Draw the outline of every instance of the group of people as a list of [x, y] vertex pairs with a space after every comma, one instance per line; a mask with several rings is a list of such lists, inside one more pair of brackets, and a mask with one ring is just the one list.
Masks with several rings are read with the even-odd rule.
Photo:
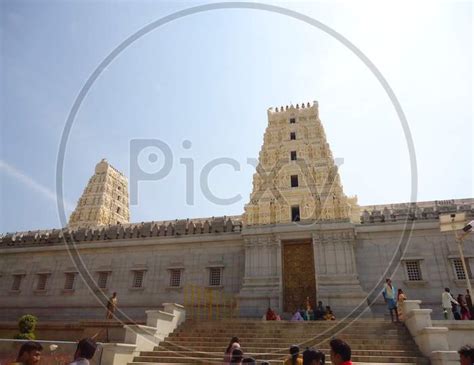
[[[299, 346], [293, 344], [289, 350], [289, 356], [283, 361], [283, 365], [325, 365], [325, 354], [320, 350], [309, 348], [301, 352]], [[340, 339], [335, 338], [329, 342], [330, 350], [330, 360], [332, 365], [353, 365], [351, 360], [352, 352], [351, 348], [348, 343]], [[257, 361], [251, 357], [244, 357], [238, 337], [233, 337], [225, 351], [224, 360], [224, 365], [257, 364]], [[474, 347], [467, 345], [461, 348], [458, 352], [460, 361], [460, 365], [470, 365], [474, 364]], [[269, 365], [269, 362], [261, 361], [259, 365]]]
[[470, 293], [468, 289], [466, 289], [466, 295], [459, 294], [455, 300], [452, 295], [449, 288], [445, 288], [445, 290], [442, 294], [442, 300], [443, 314], [445, 319], [466, 320], [474, 320], [474, 309], [472, 299]]
[[[468, 288], [466, 290], [466, 295], [458, 294], [456, 300], [452, 295], [449, 288], [445, 288], [441, 298], [442, 302], [443, 315], [445, 319], [468, 320], [474, 320], [474, 308], [472, 299]], [[407, 298], [402, 289], [396, 289], [390, 278], [387, 278], [382, 294], [389, 310], [392, 322], [399, 322], [403, 319], [402, 304]]]
[[225, 352], [224, 357], [224, 365], [231, 364], [256, 364], [256, 360], [251, 357], [245, 357], [240, 345], [240, 341], [238, 337], [233, 337], [230, 342]]
[[[283, 365], [325, 365], [325, 355], [322, 351], [311, 348], [308, 348], [301, 352], [299, 347], [296, 345], [292, 345], [289, 350], [290, 355], [287, 359], [283, 361]], [[225, 351], [224, 358], [224, 365], [247, 364], [257, 364], [257, 361], [251, 357], [245, 357], [241, 348], [239, 339], [237, 337], [233, 337]], [[331, 363], [335, 365], [352, 365], [351, 358], [351, 348], [347, 343], [339, 339], [334, 339], [330, 341], [330, 355]], [[262, 365], [269, 365], [269, 363], [264, 361], [259, 363]]]
[[[32, 341], [28, 341], [21, 346], [17, 357], [16, 361], [10, 365], [40, 365], [41, 355], [44, 347], [38, 342]], [[91, 360], [96, 352], [97, 346], [96, 342], [90, 338], [84, 338], [78, 342], [72, 361], [67, 365], [89, 365], [89, 360]]]
[[294, 321], [322, 320], [335, 320], [336, 318], [330, 306], [323, 307], [323, 303], [319, 300], [318, 304], [314, 310], [308, 304], [306, 310], [297, 309], [294, 313], [291, 320]]
[[392, 282], [390, 278], [387, 278], [382, 293], [389, 310], [392, 322], [399, 322], [403, 320], [402, 303], [408, 298], [405, 294], [402, 289], [396, 289]]
[[[325, 365], [325, 355], [322, 351], [311, 348], [307, 348], [302, 353], [297, 345], [292, 345], [289, 350], [289, 357], [283, 361], [283, 365]], [[23, 344], [20, 349], [15, 363], [9, 365], [40, 365], [41, 355], [43, 347], [39, 342], [29, 341]], [[257, 364], [257, 361], [251, 357], [244, 357], [239, 338], [233, 337], [225, 351], [224, 358], [224, 365]], [[90, 365], [89, 361], [93, 358], [97, 348], [96, 342], [90, 338], [84, 338], [78, 342], [73, 359], [68, 365]], [[332, 364], [337, 365], [352, 365], [351, 358], [351, 347], [347, 343], [340, 339], [332, 339], [329, 344], [330, 348], [330, 359]], [[461, 365], [470, 365], [474, 364], [474, 347], [467, 345], [458, 350]], [[269, 365], [267, 361], [262, 361], [259, 365]]]
[[[290, 356], [284, 361], [284, 365], [325, 365], [325, 354], [320, 350], [309, 348], [300, 353], [300, 348], [296, 345], [290, 346]], [[352, 365], [351, 356], [351, 348], [346, 342], [340, 339], [332, 339], [329, 344], [330, 348], [330, 356], [331, 364], [338, 365]]]
[[[319, 301], [314, 311], [311, 305], [309, 297], [307, 297], [304, 306], [305, 309], [298, 308], [293, 314], [291, 321], [298, 321], [321, 320], [335, 320], [336, 318], [330, 306], [324, 307], [322, 301]], [[281, 318], [272, 308], [268, 308], [262, 319], [269, 321], [276, 320], [281, 320]]]

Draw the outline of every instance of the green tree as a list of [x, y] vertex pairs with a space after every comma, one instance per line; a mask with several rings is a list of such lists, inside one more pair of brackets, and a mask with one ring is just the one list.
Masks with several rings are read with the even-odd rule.
[[15, 336], [15, 339], [25, 339], [34, 340], [36, 337], [34, 333], [38, 320], [35, 316], [27, 314], [28, 315], [24, 315], [19, 319], [18, 323], [19, 331], [20, 333]]

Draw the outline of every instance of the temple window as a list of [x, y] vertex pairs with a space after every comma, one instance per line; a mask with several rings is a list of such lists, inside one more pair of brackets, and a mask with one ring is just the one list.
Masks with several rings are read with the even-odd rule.
[[36, 290], [39, 291], [45, 291], [49, 274], [43, 273], [37, 275], [37, 281]]
[[222, 268], [220, 267], [210, 267], [209, 270], [209, 286], [221, 286], [222, 284]]
[[298, 175], [291, 175], [290, 180], [291, 178], [291, 187], [298, 187]]
[[132, 285], [133, 288], [143, 288], [143, 287], [145, 272], [144, 270], [136, 270], [132, 272], [134, 273]]
[[16, 274], [18, 275], [13, 275], [13, 280], [11, 288], [12, 291], [20, 291], [21, 287], [22, 280], [24, 276], [23, 274]]
[[169, 270], [170, 274], [170, 279], [169, 286], [172, 287], [181, 287], [181, 274], [182, 270], [180, 269], [171, 269]]
[[300, 210], [299, 206], [292, 206], [291, 209], [291, 220], [294, 221], [300, 221]]
[[77, 273], [66, 273], [65, 276], [65, 280], [64, 289], [67, 290], [72, 290], [74, 289], [74, 285], [76, 274]]
[[98, 273], [98, 277], [97, 284], [100, 289], [105, 289], [107, 288], [107, 284], [109, 273], [109, 272], [104, 271], [106, 272], [100, 272]]
[[422, 281], [423, 279], [419, 260], [408, 260], [410, 261], [405, 261], [405, 265], [408, 279], [408, 281]]
[[[466, 274], [464, 268], [462, 264], [462, 260], [459, 258], [452, 260], [453, 267], [455, 276], [457, 280], [466, 280]], [[466, 263], [466, 265], [470, 280], [471, 278], [472, 280], [472, 273], [470, 269], [469, 259], [465, 257]]]

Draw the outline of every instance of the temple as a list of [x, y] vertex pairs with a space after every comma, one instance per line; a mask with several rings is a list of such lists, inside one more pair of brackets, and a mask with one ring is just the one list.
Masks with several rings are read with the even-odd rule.
[[[269, 306], [281, 313], [288, 314], [304, 306], [308, 300], [313, 307], [319, 299], [331, 307], [340, 317], [356, 310], [366, 316], [379, 316], [385, 309], [379, 294], [384, 277], [390, 276], [397, 287], [403, 288], [408, 297], [422, 300], [425, 306], [435, 308], [433, 315], [440, 315], [441, 293], [446, 286], [464, 294], [466, 278], [474, 270], [474, 248], [472, 235], [466, 238], [465, 252], [468, 262], [468, 273], [464, 271], [453, 233], [439, 231], [439, 214], [463, 211], [469, 220], [474, 218], [474, 199], [451, 199], [427, 202], [412, 202], [359, 207], [356, 197], [346, 196], [319, 114], [318, 102], [313, 102], [268, 109], [268, 123], [253, 180], [253, 190], [241, 216], [231, 216], [130, 223], [127, 178], [104, 159], [99, 162], [65, 228], [1, 234], [0, 240], [0, 319], [13, 321], [25, 313], [33, 313], [41, 318], [69, 320], [103, 318], [103, 308], [92, 293], [100, 292], [107, 296], [117, 291], [122, 313], [135, 320], [143, 320], [146, 311], [160, 303], [185, 303], [188, 287], [203, 288], [236, 300], [241, 317], [260, 317]], [[84, 267], [71, 260], [69, 243], [73, 243]], [[81, 280], [84, 268], [91, 280]]]

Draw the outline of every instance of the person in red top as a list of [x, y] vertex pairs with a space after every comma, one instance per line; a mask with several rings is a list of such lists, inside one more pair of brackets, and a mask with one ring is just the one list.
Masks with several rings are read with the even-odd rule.
[[277, 320], [277, 316], [275, 312], [270, 308], [269, 307], [266, 313], [266, 320], [269, 321], [273, 320]]
[[352, 365], [351, 356], [351, 349], [349, 345], [345, 342], [339, 339], [334, 339], [330, 341], [330, 357], [332, 364], [337, 365]]

